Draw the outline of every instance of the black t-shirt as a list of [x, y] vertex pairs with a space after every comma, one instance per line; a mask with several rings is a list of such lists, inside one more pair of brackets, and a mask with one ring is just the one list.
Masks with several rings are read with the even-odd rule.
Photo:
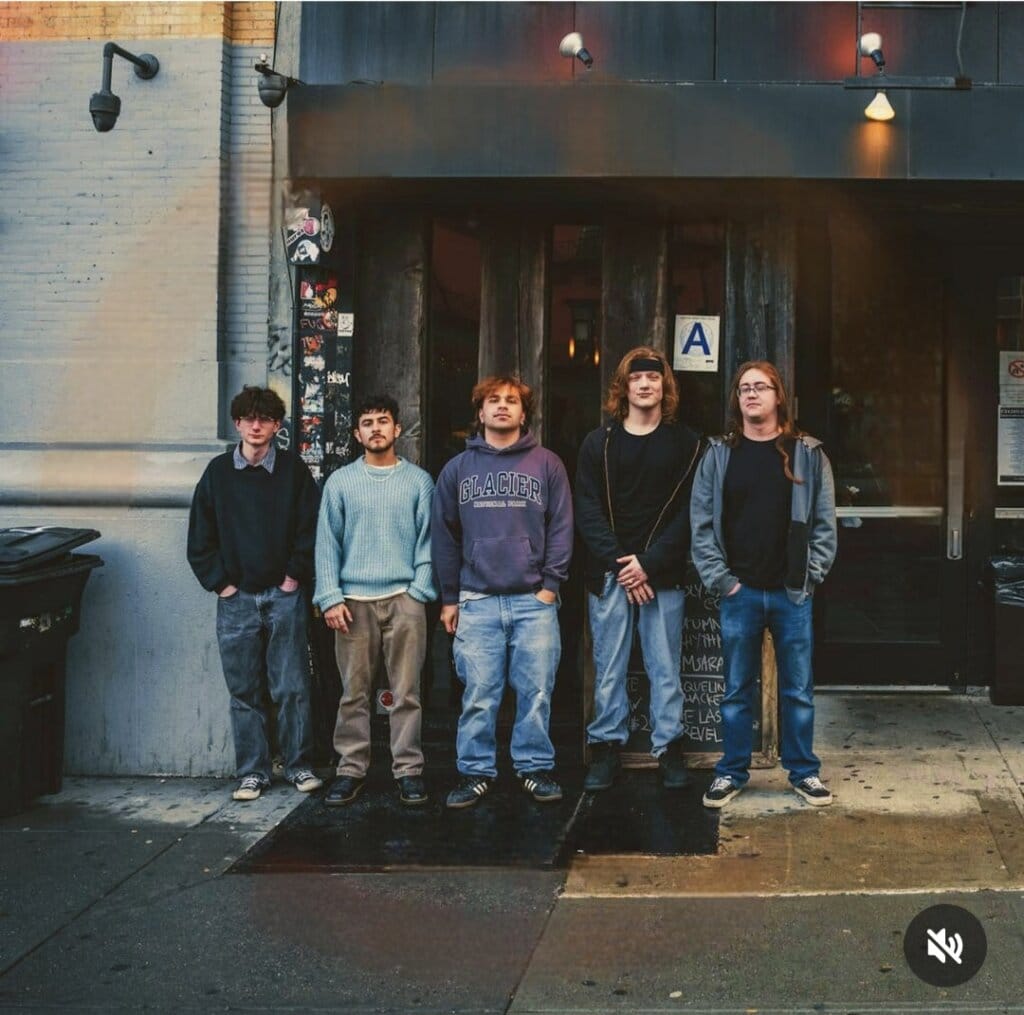
[[775, 444], [775, 440], [757, 441], [742, 437], [736, 447], [732, 449], [725, 475], [723, 494], [723, 520], [725, 548], [730, 569], [744, 585], [760, 589], [783, 587], [786, 573], [787, 540], [791, 511], [792, 481], [785, 476], [783, 459]]
[[611, 434], [608, 450], [610, 476], [614, 477], [611, 487], [611, 495], [615, 534], [627, 555], [641, 553], [662, 510], [676, 486], [685, 467], [683, 460], [687, 449], [676, 425], [662, 422], [654, 431], [644, 435], [629, 434], [623, 427], [616, 427]]

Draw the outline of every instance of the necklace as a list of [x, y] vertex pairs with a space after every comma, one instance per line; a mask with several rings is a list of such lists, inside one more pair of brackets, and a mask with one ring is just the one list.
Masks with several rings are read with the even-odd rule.
[[397, 461], [393, 464], [389, 466], [371, 466], [363, 460], [364, 471], [371, 480], [376, 483], [385, 483], [391, 479], [401, 462]]

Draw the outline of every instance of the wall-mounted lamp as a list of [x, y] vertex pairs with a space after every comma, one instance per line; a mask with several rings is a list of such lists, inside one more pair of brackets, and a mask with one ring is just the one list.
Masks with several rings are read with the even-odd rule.
[[844, 87], [850, 89], [870, 89], [875, 91], [874, 97], [864, 110], [864, 114], [868, 119], [876, 121], [889, 121], [895, 117], [895, 112], [886, 94], [888, 90], [942, 89], [969, 90], [972, 86], [972, 80], [963, 73], [961, 46], [966, 4], [962, 4], [956, 47], [957, 75], [953, 77], [929, 76], [891, 76], [886, 74], [881, 35], [875, 32], [861, 34], [858, 38], [858, 58], [867, 57], [874, 63], [876, 73], [872, 76], [857, 75], [844, 80]]
[[[882, 36], [878, 33], [864, 33], [859, 40], [859, 56], [864, 57], [869, 57], [876, 66], [876, 81], [879, 86], [883, 85], [885, 61], [882, 49]], [[884, 87], [879, 87], [874, 97], [864, 111], [865, 117], [871, 120], [884, 122], [891, 120], [895, 117], [895, 113], [887, 97]]]
[[559, 52], [561, 56], [571, 59], [578, 58], [587, 70], [591, 69], [594, 61], [592, 56], [585, 46], [581, 34], [576, 32], [565, 35], [559, 45]]
[[136, 77], [145, 80], [153, 78], [159, 72], [159, 61], [154, 55], [145, 53], [137, 56], [112, 42], [107, 42], [103, 49], [103, 72], [101, 90], [90, 97], [89, 108], [95, 129], [100, 132], [108, 132], [115, 126], [121, 107], [121, 99], [111, 91], [112, 63], [114, 55], [119, 55], [134, 64]]
[[263, 104], [269, 108], [277, 108], [283, 101], [289, 88], [294, 85], [303, 85], [302, 81], [276, 72], [270, 65], [266, 54], [261, 54], [253, 68], [261, 75], [258, 81], [258, 89], [260, 98]]

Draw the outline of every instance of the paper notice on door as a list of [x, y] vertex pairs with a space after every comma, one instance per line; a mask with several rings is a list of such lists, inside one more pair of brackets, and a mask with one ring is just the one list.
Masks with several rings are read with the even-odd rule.
[[1024, 351], [1018, 350], [1001, 350], [1000, 355], [1000, 372], [999, 376], [1000, 404], [1006, 406], [1024, 406]]
[[997, 473], [999, 486], [1024, 486], [1024, 405], [1000, 405], [998, 411], [998, 440]]

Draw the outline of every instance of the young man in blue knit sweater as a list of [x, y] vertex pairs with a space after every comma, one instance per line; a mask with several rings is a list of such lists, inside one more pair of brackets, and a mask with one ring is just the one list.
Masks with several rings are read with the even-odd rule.
[[433, 483], [428, 473], [396, 454], [395, 443], [401, 432], [398, 404], [388, 395], [374, 395], [364, 400], [356, 409], [354, 435], [365, 451], [361, 458], [330, 475], [323, 490], [315, 550], [316, 592], [314, 599], [335, 636], [335, 652], [343, 685], [333, 742], [339, 756], [338, 775], [324, 800], [329, 807], [351, 804], [362, 788], [370, 762], [370, 694], [378, 662], [383, 653], [393, 702], [390, 712], [392, 767], [403, 805], [423, 805], [428, 798], [422, 775], [420, 676], [426, 653], [427, 637], [424, 604], [436, 598], [431, 565], [430, 524]]

